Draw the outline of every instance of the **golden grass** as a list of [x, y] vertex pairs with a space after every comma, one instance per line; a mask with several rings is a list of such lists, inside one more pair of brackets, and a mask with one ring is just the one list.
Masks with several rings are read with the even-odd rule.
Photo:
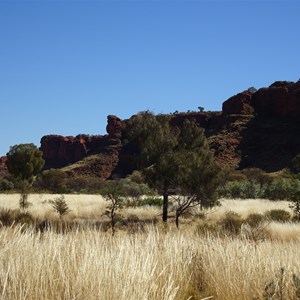
[[[225, 300], [246, 299], [266, 299], [264, 292], [266, 285], [274, 281], [274, 291], [278, 300], [281, 291], [284, 299], [296, 299], [296, 289], [292, 279], [294, 274], [300, 276], [300, 225], [296, 223], [281, 223], [271, 222], [265, 225], [266, 239], [247, 239], [244, 235], [230, 236], [214, 234], [201, 234], [198, 229], [199, 222], [182, 222], [182, 226], [178, 231], [171, 220], [168, 224], [145, 225], [143, 230], [131, 234], [119, 229], [115, 236], [91, 227], [86, 227], [63, 234], [47, 231], [43, 233], [23, 227], [0, 227], [0, 298], [9, 300], [28, 299], [100, 299], [119, 300], [126, 299], [172, 300], [203, 299], [211, 296], [215, 299]], [[222, 217], [228, 211], [236, 211], [245, 218], [250, 213], [256, 212], [261, 213], [271, 209], [284, 209], [289, 210], [287, 202], [272, 202], [264, 200], [222, 200], [223, 205], [207, 213], [208, 221], [212, 223]], [[104, 211], [108, 203], [100, 196], [86, 195], [66, 195], [65, 198], [72, 211], [71, 219], [98, 218]], [[29, 200], [33, 205], [29, 208], [31, 213], [40, 216], [54, 214], [52, 218], [57, 218], [50, 204], [46, 200], [60, 195], [30, 195]], [[157, 208], [147, 207], [125, 208], [124, 216], [135, 214], [141, 219], [161, 213]], [[18, 209], [18, 195], [0, 195], [0, 207]], [[283, 267], [283, 276], [278, 275]]]
[[250, 213], [258, 213], [263, 214], [267, 211], [275, 209], [282, 209], [287, 211], [292, 214], [292, 211], [289, 206], [290, 202], [286, 201], [273, 201], [262, 199], [253, 199], [241, 200], [221, 199], [221, 206], [213, 208], [207, 215], [209, 219], [213, 220], [217, 220], [224, 216], [226, 212], [231, 211], [240, 214], [242, 218], [246, 218]]
[[115, 299], [164, 299], [168, 300], [199, 299], [212, 296], [216, 299], [230, 300], [237, 299], [263, 299], [265, 285], [273, 280], [278, 280], [278, 275], [281, 268], [285, 269], [282, 286], [284, 293], [284, 299], [295, 299], [292, 274], [300, 274], [300, 255], [298, 242], [265, 241], [257, 243], [246, 240], [234, 238], [202, 237], [195, 234], [190, 226], [179, 231], [172, 228], [163, 230], [152, 226], [147, 228], [146, 232], [130, 235], [119, 231], [113, 238], [110, 234], [90, 229], [62, 235], [56, 234], [50, 231], [42, 234], [22, 230], [22, 228], [1, 228], [0, 233], [0, 275], [1, 299]]

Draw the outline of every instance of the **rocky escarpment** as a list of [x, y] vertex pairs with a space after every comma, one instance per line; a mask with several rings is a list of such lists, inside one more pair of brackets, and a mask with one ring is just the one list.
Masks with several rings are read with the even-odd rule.
[[[276, 171], [289, 166], [293, 157], [300, 152], [300, 83], [280, 81], [274, 83], [267, 88], [263, 88], [256, 91], [248, 89], [230, 98], [223, 103], [222, 112], [200, 112], [178, 113], [171, 115], [171, 125], [180, 127], [185, 119], [194, 119], [200, 127], [204, 128], [211, 148], [218, 163], [223, 166], [225, 165], [236, 168], [255, 167], [261, 168], [267, 171]], [[41, 146], [47, 167], [60, 167], [70, 165], [67, 170], [71, 174], [94, 175], [106, 179], [115, 172], [124, 177], [130, 169], [130, 164], [128, 160], [130, 148], [123, 147], [123, 139], [126, 121], [121, 120], [115, 116], [108, 116], [107, 135], [99, 136], [79, 135], [75, 137], [66, 137], [55, 135], [46, 136], [41, 139]]]
[[[107, 135], [82, 135], [64, 137], [60, 135], [47, 135], [41, 138], [41, 150], [46, 163], [44, 168], [59, 168], [70, 165], [74, 166], [66, 169], [70, 174], [91, 175], [107, 179], [112, 173], [119, 160], [119, 151], [122, 146], [121, 139], [122, 121], [117, 117], [110, 114], [107, 118]], [[90, 159], [80, 164], [73, 165], [73, 164], [93, 155], [93, 160]]]
[[[300, 151], [300, 82], [293, 82], [277, 81], [267, 88], [262, 88], [255, 92], [245, 91], [230, 98], [223, 103], [222, 115], [220, 117], [222, 120], [214, 131], [210, 133], [210, 127], [206, 131], [212, 148], [215, 152], [216, 159], [223, 165], [227, 165], [238, 168], [255, 167], [263, 169], [267, 171], [277, 171], [291, 166], [291, 161]], [[219, 124], [214, 119], [212, 123]]]

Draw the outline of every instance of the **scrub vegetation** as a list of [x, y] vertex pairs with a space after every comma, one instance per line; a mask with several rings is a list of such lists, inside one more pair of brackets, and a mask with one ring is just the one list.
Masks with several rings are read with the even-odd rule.
[[[165, 223], [161, 221], [161, 207], [153, 205], [123, 207], [117, 215], [116, 231], [112, 236], [108, 218], [105, 213], [110, 204], [103, 197], [94, 195], [67, 195], [63, 198], [58, 195], [29, 195], [30, 206], [27, 210], [26, 214], [19, 210], [18, 194], [1, 195], [0, 200], [2, 208], [0, 215], [2, 225], [0, 231], [1, 252], [0, 257], [1, 270], [0, 277], [2, 299], [229, 299], [297, 299], [300, 290], [299, 279], [300, 261], [299, 257], [300, 223], [292, 221], [293, 212], [288, 201], [271, 201], [258, 199], [246, 200], [221, 200], [221, 206], [205, 210], [195, 209], [192, 216], [186, 216], [182, 221], [181, 227], [177, 230], [174, 222]], [[67, 214], [59, 215], [53, 205], [57, 199], [63, 200], [70, 210]], [[269, 217], [273, 211], [280, 212], [284, 215], [290, 214], [290, 219], [274, 220]], [[48, 220], [48, 227], [40, 225], [44, 219]], [[170, 220], [173, 213], [171, 209]]]

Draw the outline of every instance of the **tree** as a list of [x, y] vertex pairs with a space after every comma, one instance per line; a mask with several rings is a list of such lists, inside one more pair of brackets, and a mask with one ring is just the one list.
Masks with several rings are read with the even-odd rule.
[[21, 194], [20, 200], [19, 202], [21, 209], [25, 210], [29, 204], [27, 199], [28, 197], [28, 191], [32, 185], [35, 174], [36, 175], [41, 171], [44, 165], [44, 161], [42, 157], [42, 152], [33, 144], [20, 144], [14, 146], [10, 148], [10, 150], [7, 154], [7, 158], [6, 165], [10, 174], [11, 174], [20, 190]]
[[205, 138], [203, 129], [199, 128], [194, 121], [185, 120], [180, 127], [170, 126], [170, 116], [164, 115], [155, 115], [147, 111], [138, 114], [130, 119], [126, 125], [127, 138], [135, 145], [136, 153], [135, 155], [138, 161], [138, 165], [142, 169], [145, 176], [150, 185], [154, 186], [163, 196], [163, 221], [167, 221], [168, 215], [169, 194], [180, 189], [185, 191], [190, 194], [196, 195], [195, 199], [201, 199], [202, 203], [210, 200], [208, 196], [208, 188], [217, 173], [217, 168], [211, 166], [215, 166]]
[[106, 187], [102, 189], [101, 194], [105, 199], [105, 200], [110, 202], [109, 206], [107, 207], [106, 214], [109, 217], [112, 231], [112, 236], [114, 236], [116, 230], [117, 216], [116, 214], [119, 209], [122, 208], [124, 199], [124, 192], [120, 183], [118, 180], [114, 180], [116, 181], [111, 181], [106, 183]]
[[10, 174], [16, 178], [22, 180], [22, 181], [26, 180], [32, 182], [34, 176], [38, 174], [42, 169], [45, 163], [42, 157], [43, 153], [33, 144], [20, 144], [14, 146], [10, 148], [9, 152], [7, 154], [7, 158], [6, 165]]
[[66, 201], [65, 200], [64, 195], [60, 195], [62, 196], [58, 197], [51, 201], [52, 206], [54, 209], [58, 214], [60, 218], [61, 220], [62, 218], [62, 217], [70, 212], [70, 210], [68, 206]]
[[196, 123], [192, 121], [186, 120], [181, 127], [180, 133], [178, 139], [178, 146], [174, 155], [178, 158], [175, 160], [178, 164], [177, 191], [177, 197], [175, 198], [177, 203], [175, 218], [176, 226], [179, 227], [179, 217], [191, 208], [199, 205], [201, 209], [205, 207], [211, 207], [218, 204], [216, 191], [219, 184], [219, 180], [220, 168], [216, 165], [212, 154], [210, 150], [202, 129], [198, 127]]

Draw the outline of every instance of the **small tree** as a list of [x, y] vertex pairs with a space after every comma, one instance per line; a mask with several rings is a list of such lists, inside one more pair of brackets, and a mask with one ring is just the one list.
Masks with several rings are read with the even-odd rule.
[[114, 236], [116, 229], [116, 223], [117, 221], [116, 214], [119, 209], [122, 208], [124, 198], [124, 193], [119, 182], [120, 181], [110, 181], [112, 182], [107, 182], [107, 184], [105, 188], [101, 191], [101, 195], [105, 198], [105, 200], [110, 202], [109, 206], [107, 207], [106, 214], [110, 219], [112, 234]]
[[58, 197], [51, 201], [52, 206], [54, 209], [58, 214], [61, 220], [62, 217], [70, 212], [70, 210], [65, 200], [65, 199], [64, 195], [60, 195], [62, 196]]
[[20, 144], [14, 146], [10, 148], [10, 150], [7, 154], [7, 158], [6, 165], [10, 174], [13, 176], [15, 182], [17, 183], [14, 185], [19, 187], [21, 193], [20, 204], [21, 209], [25, 210], [29, 204], [27, 199], [28, 197], [28, 192], [33, 182], [34, 176], [38, 174], [42, 169], [44, 165], [44, 161], [42, 157], [43, 153], [33, 144]]

